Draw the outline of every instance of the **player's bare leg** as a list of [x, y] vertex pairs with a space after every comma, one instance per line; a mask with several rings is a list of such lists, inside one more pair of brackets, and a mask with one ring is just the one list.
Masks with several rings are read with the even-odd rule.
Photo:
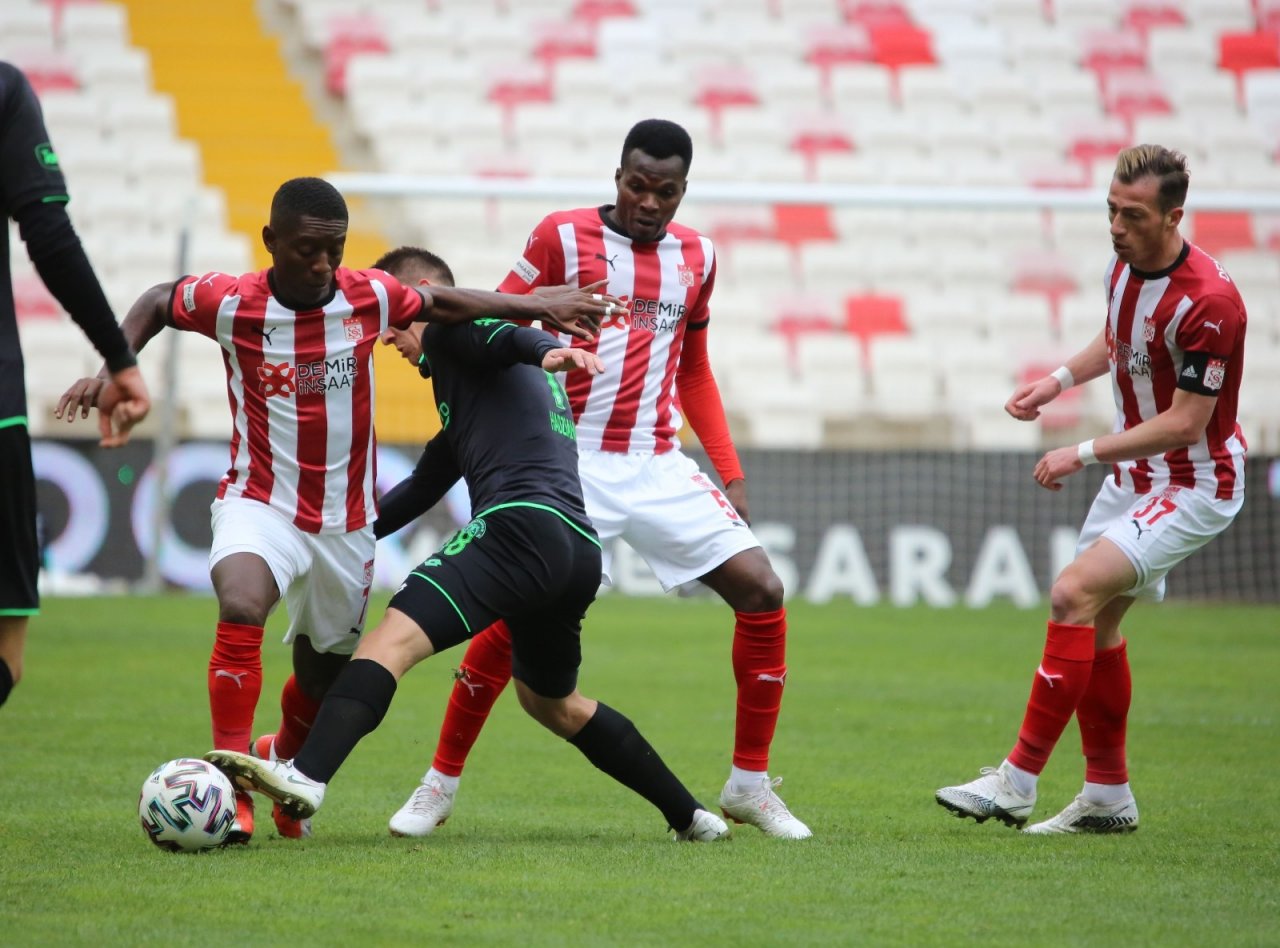
[[0, 705], [3, 705], [8, 696], [21, 678], [23, 671], [23, 660], [29, 617], [24, 616], [0, 616]]
[[758, 547], [736, 554], [700, 579], [720, 595], [736, 614], [731, 658], [738, 690], [732, 771], [719, 799], [724, 814], [738, 822], [753, 824], [769, 835], [781, 838], [802, 839], [812, 835], [808, 827], [791, 813], [775, 791], [782, 778], [770, 780], [768, 773], [769, 753], [779, 714], [787, 671], [785, 662], [786, 612], [783, 604], [784, 590], [763, 549]]
[[730, 836], [728, 825], [701, 806], [666, 765], [629, 719], [609, 706], [584, 696], [577, 689], [565, 697], [547, 697], [537, 694], [525, 683], [516, 678], [515, 686], [521, 705], [528, 714], [553, 733], [574, 745], [595, 767], [643, 797], [659, 809], [680, 840], [709, 842]]

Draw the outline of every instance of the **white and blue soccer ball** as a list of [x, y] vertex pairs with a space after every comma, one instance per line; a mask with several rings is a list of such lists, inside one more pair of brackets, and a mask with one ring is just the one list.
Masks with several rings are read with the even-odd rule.
[[176, 852], [196, 852], [220, 846], [225, 840], [236, 817], [235, 791], [228, 777], [211, 764], [199, 759], [181, 758], [163, 763], [151, 773], [142, 786], [138, 807], [141, 824], [152, 843], [165, 850]]

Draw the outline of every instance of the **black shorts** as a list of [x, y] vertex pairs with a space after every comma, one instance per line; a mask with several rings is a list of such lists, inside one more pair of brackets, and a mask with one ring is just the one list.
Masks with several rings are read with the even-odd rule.
[[388, 604], [407, 615], [426, 631], [437, 653], [465, 641], [501, 618], [512, 632], [512, 675], [542, 697], [561, 698], [575, 691], [581, 658], [580, 639], [581, 622], [601, 582], [601, 549], [593, 531], [578, 526], [547, 506], [505, 505], [474, 519], [410, 574]]
[[37, 535], [37, 503], [29, 434], [25, 424], [12, 424], [0, 429], [0, 510], [0, 616], [25, 616], [37, 614], [39, 607], [37, 580], [39, 569], [39, 547]]

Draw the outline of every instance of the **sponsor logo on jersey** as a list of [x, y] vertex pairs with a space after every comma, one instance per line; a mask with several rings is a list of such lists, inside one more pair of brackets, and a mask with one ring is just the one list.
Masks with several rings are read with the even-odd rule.
[[517, 260], [512, 270], [526, 283], [532, 285], [536, 279], [540, 276], [540, 270], [523, 257]]
[[683, 264], [678, 266], [677, 269], [679, 284], [684, 287], [692, 287], [697, 285], [697, 277], [692, 267]]
[[274, 396], [287, 397], [295, 393], [296, 387], [295, 373], [293, 367], [286, 363], [275, 364], [264, 362], [257, 370], [259, 381], [260, 392], [265, 397], [269, 398]]
[[359, 342], [363, 337], [364, 333], [362, 324], [360, 318], [356, 317], [349, 317], [342, 320], [345, 337], [348, 341]]
[[182, 296], [183, 306], [187, 313], [193, 313], [196, 308], [196, 302], [195, 298], [196, 290], [196, 283], [188, 283], [183, 287]]
[[358, 376], [357, 358], [353, 355], [298, 364], [296, 372], [298, 394], [323, 394], [337, 390], [350, 388]]
[[1226, 360], [1218, 359], [1210, 359], [1207, 364], [1203, 384], [1205, 388], [1214, 391], [1220, 390], [1225, 382]]
[[1115, 360], [1118, 371], [1124, 372], [1134, 377], [1151, 377], [1153, 373], [1150, 356], [1144, 352], [1137, 351], [1128, 343], [1117, 340], [1115, 344]]
[[1199, 377], [1194, 365], [1188, 364], [1181, 373], [1181, 377], [1194, 380]]
[[52, 144], [47, 142], [36, 145], [34, 151], [37, 162], [41, 167], [47, 170], [55, 171], [60, 169], [60, 160]]

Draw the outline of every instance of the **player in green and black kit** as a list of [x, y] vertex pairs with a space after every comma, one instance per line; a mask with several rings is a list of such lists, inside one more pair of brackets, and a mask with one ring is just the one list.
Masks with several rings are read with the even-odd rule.
[[[205, 755], [244, 786], [265, 793], [295, 816], [309, 817], [322, 803], [325, 786], [359, 740], [380, 723], [405, 672], [423, 659], [463, 641], [503, 617], [513, 633], [512, 669], [522, 707], [545, 727], [572, 743], [597, 767], [654, 804], [681, 840], [708, 841], [728, 836], [728, 825], [700, 805], [625, 716], [577, 691], [581, 621], [600, 583], [601, 555], [599, 541], [584, 508], [578, 475], [574, 425], [566, 396], [552, 373], [571, 369], [598, 374], [604, 369], [594, 352], [560, 346], [558, 340], [541, 331], [494, 319], [448, 327], [428, 326], [422, 340], [426, 369], [432, 378], [442, 428], [424, 452], [424, 462], [447, 483], [466, 477], [474, 519], [410, 574], [393, 597], [381, 623], [367, 635], [328, 692], [308, 738], [293, 761], [271, 762], [225, 750]], [[453, 283], [446, 265], [427, 251], [401, 251], [385, 266], [405, 283]]]
[[[102, 444], [109, 447], [125, 443], [130, 429], [147, 414], [150, 402], [141, 374], [66, 211], [67, 188], [35, 94], [24, 73], [10, 63], [0, 61], [0, 216], [16, 220], [28, 253], [43, 283], [105, 358], [112, 380], [99, 403]], [[29, 436], [23, 365], [9, 266], [9, 229], [0, 222], [0, 705], [21, 676], [28, 620], [39, 610], [37, 583], [39, 560], [36, 521], [36, 494]]]

